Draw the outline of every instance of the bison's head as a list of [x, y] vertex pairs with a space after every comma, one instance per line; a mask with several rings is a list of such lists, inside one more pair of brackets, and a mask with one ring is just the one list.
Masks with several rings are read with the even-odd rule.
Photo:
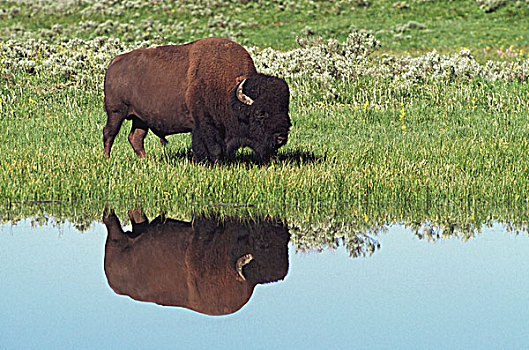
[[224, 229], [237, 237], [236, 242], [232, 247], [230, 254], [231, 266], [236, 268], [238, 274], [244, 279], [253, 284], [260, 284], [274, 282], [282, 279], [286, 276], [288, 269], [288, 243], [290, 239], [290, 235], [287, 226], [279, 220], [274, 218], [261, 218], [242, 222], [233, 219]]
[[289, 129], [291, 125], [289, 114], [289, 89], [287, 83], [282, 79], [262, 74], [259, 74], [249, 77], [236, 86], [232, 93], [231, 106], [240, 123], [241, 137], [243, 139], [240, 146], [247, 146], [253, 149], [257, 154], [261, 161], [266, 162], [282, 146], [287, 143]]

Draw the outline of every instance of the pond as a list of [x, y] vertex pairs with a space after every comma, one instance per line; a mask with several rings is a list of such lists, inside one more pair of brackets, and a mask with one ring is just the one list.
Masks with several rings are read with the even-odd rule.
[[0, 349], [49, 348], [172, 348], [259, 349], [282, 348], [296, 349], [407, 348], [529, 348], [529, 239], [526, 231], [513, 229], [512, 225], [493, 222], [463, 233], [437, 228], [432, 223], [419, 223], [413, 228], [403, 224], [387, 223], [374, 229], [335, 239], [334, 243], [318, 246], [299, 240], [306, 230], [324, 230], [326, 225], [303, 227], [270, 217], [232, 218], [198, 215], [186, 220], [162, 216], [148, 218], [141, 210], [132, 210], [124, 218], [107, 209], [103, 219], [81, 228], [67, 221], [24, 219], [0, 224]]

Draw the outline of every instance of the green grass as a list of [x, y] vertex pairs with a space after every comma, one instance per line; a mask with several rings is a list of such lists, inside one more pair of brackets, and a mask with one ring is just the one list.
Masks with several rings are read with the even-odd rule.
[[[312, 2], [262, 1], [233, 2], [228, 1], [175, 2], [164, 9], [161, 2], [154, 4], [143, 1], [149, 5], [139, 9], [131, 8], [120, 10], [118, 6], [112, 8], [103, 2], [102, 10], [82, 14], [87, 5], [67, 7], [62, 11], [37, 6], [16, 6], [16, 1], [4, 1], [6, 10], [15, 6], [21, 9], [17, 15], [0, 19], [0, 28], [6, 31], [15, 26], [23, 27], [24, 31], [38, 34], [38, 29], [51, 29], [53, 25], [59, 24], [64, 28], [62, 36], [88, 38], [98, 35], [91, 29], [83, 30], [78, 23], [90, 21], [100, 24], [106, 21], [123, 24], [133, 21], [143, 34], [151, 39], [161, 34], [165, 42], [185, 42], [209, 35], [228, 35], [249, 46], [270, 47], [286, 50], [296, 47], [295, 40], [308, 26], [315, 36], [344, 40], [353, 27], [372, 31], [382, 43], [383, 49], [392, 52], [418, 54], [434, 48], [443, 53], [454, 53], [464, 46], [480, 54], [487, 47], [494, 49], [507, 48], [512, 45], [514, 49], [527, 55], [529, 35], [529, 5], [520, 1], [507, 1], [506, 5], [491, 13], [484, 13], [474, 0], [458, 1], [441, 0], [435, 1], [407, 1], [408, 9], [395, 9], [392, 2], [378, 0], [370, 1], [371, 6], [357, 6], [355, 1], [316, 1]], [[188, 27], [184, 30], [175, 30], [162, 33], [150, 27], [142, 27], [140, 22], [147, 19], [157, 20], [162, 28], [181, 22]], [[426, 25], [424, 30], [412, 29], [402, 34], [411, 36], [404, 39], [395, 37], [395, 26], [413, 21]], [[127, 33], [119, 30], [101, 34], [123, 38], [127, 37]], [[488, 50], [484, 58], [493, 58], [497, 52]], [[132, 37], [142, 39], [141, 35]]]
[[[493, 220], [513, 221], [520, 225], [527, 221], [529, 162], [529, 137], [528, 124], [529, 86], [527, 82], [485, 81], [429, 81], [419, 84], [365, 77], [335, 82], [324, 88], [305, 80], [289, 81], [294, 92], [291, 104], [292, 129], [288, 144], [268, 166], [258, 166], [248, 150], [241, 151], [234, 162], [210, 167], [191, 162], [190, 135], [172, 135], [165, 149], [151, 133], [146, 140], [147, 158], [138, 161], [126, 138], [131, 122], [125, 122], [116, 140], [110, 161], [103, 156], [102, 131], [106, 118], [103, 108], [102, 73], [94, 70], [92, 81], [81, 81], [43, 71], [18, 71], [0, 77], [0, 198], [2, 220], [48, 210], [60, 217], [73, 218], [80, 216], [82, 224], [99, 217], [106, 202], [123, 213], [136, 205], [155, 212], [164, 211], [186, 217], [204, 210], [278, 216], [292, 222], [324, 221], [336, 218], [365, 228], [395, 222], [456, 222], [463, 227], [475, 227]], [[372, 30], [382, 43], [382, 53], [415, 54], [435, 49], [441, 52], [456, 52], [463, 46], [473, 49], [483, 59], [513, 59], [498, 56], [492, 48], [513, 46], [513, 50], [527, 51], [529, 7], [517, 8], [511, 3], [490, 14], [485, 14], [474, 1], [409, 1], [410, 9], [396, 10], [386, 1], [372, 1], [370, 7], [344, 7], [338, 12], [336, 2], [318, 2], [319, 12], [307, 4], [298, 6], [294, 12], [278, 11], [276, 2], [265, 2], [264, 9], [249, 1], [244, 12], [234, 12], [235, 3], [217, 2], [215, 15], [226, 14], [247, 24], [241, 29], [227, 28], [248, 45], [285, 49], [296, 47], [295, 38], [308, 26], [319, 36], [345, 39], [351, 26]], [[29, 37], [38, 37], [38, 30], [59, 23], [73, 31], [65, 36], [91, 38], [90, 31], [79, 31], [79, 20], [103, 22], [111, 18], [121, 23], [152, 17], [164, 24], [170, 19], [190, 23], [193, 16], [183, 10], [163, 11], [155, 7], [125, 10], [117, 18], [99, 13], [83, 19], [80, 14], [38, 13], [27, 19], [31, 6], [22, 6], [20, 15], [0, 20], [0, 29], [23, 24]], [[188, 41], [197, 35], [225, 33], [225, 28], [205, 28], [210, 17], [205, 16], [193, 25], [200, 29], [197, 33], [185, 32], [183, 36], [163, 38], [170, 41]], [[427, 29], [406, 32], [410, 39], [397, 40], [391, 28], [410, 21], [424, 23]], [[325, 92], [332, 88], [339, 92], [338, 99], [328, 99]], [[54, 201], [50, 204], [23, 205], [32, 201]], [[313, 86], [299, 92], [295, 86]], [[40, 59], [46, 59], [46, 52], [40, 52]], [[489, 45], [488, 53], [479, 53]]]
[[[209, 203], [232, 203], [248, 205], [277, 214], [289, 208], [318, 206], [329, 207], [362, 201], [444, 201], [451, 198], [507, 204], [527, 202], [527, 179], [529, 175], [527, 116], [527, 103], [516, 105], [517, 98], [528, 95], [517, 83], [474, 83], [419, 87], [395, 99], [405, 101], [394, 105], [383, 105], [387, 98], [382, 95], [368, 103], [364, 92], [378, 87], [386, 95], [389, 89], [371, 81], [356, 82], [337, 87], [350, 93], [342, 103], [328, 103], [308, 97], [294, 100], [292, 108], [293, 129], [289, 143], [268, 166], [257, 166], [244, 151], [233, 164], [208, 166], [194, 164], [189, 158], [190, 135], [171, 136], [169, 145], [164, 150], [153, 135], [148, 137], [146, 146], [148, 157], [142, 160], [137, 159], [126, 139], [129, 124], [125, 123], [115, 143], [111, 159], [107, 161], [102, 152], [101, 129], [105, 122], [100, 91], [89, 92], [73, 87], [51, 92], [36, 93], [29, 88], [3, 90], [2, 94], [13, 94], [18, 102], [12, 116], [1, 121], [0, 136], [5, 141], [0, 147], [0, 197], [13, 201], [44, 200], [125, 200], [166, 201], [187, 205], [201, 205]], [[492, 96], [503, 103], [497, 105], [487, 102]]]

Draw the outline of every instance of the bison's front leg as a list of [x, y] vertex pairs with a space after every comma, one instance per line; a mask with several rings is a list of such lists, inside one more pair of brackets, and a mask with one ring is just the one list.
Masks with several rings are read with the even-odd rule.
[[200, 162], [207, 161], [211, 163], [217, 163], [222, 161], [224, 157], [226, 148], [223, 138], [218, 129], [211, 125], [207, 124], [196, 125], [196, 126], [192, 133], [192, 147], [195, 161]]

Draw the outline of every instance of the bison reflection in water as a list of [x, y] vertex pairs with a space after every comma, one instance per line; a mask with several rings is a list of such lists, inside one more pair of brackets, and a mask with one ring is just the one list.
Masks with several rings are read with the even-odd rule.
[[256, 284], [278, 281], [285, 277], [288, 269], [288, 256], [287, 245], [290, 237], [286, 226], [279, 221], [269, 218], [256, 221], [243, 221], [229, 218], [221, 221], [203, 216], [196, 217], [190, 222], [168, 219], [160, 216], [149, 222], [146, 216], [138, 210], [128, 212], [132, 225], [132, 231], [124, 232], [120, 222], [114, 213], [105, 211], [103, 220], [108, 232], [105, 250], [104, 268], [109, 285], [116, 293], [126, 295], [136, 300], [153, 302], [163, 305], [184, 307], [202, 313], [212, 315], [220, 315], [232, 313], [240, 309], [249, 299]]

